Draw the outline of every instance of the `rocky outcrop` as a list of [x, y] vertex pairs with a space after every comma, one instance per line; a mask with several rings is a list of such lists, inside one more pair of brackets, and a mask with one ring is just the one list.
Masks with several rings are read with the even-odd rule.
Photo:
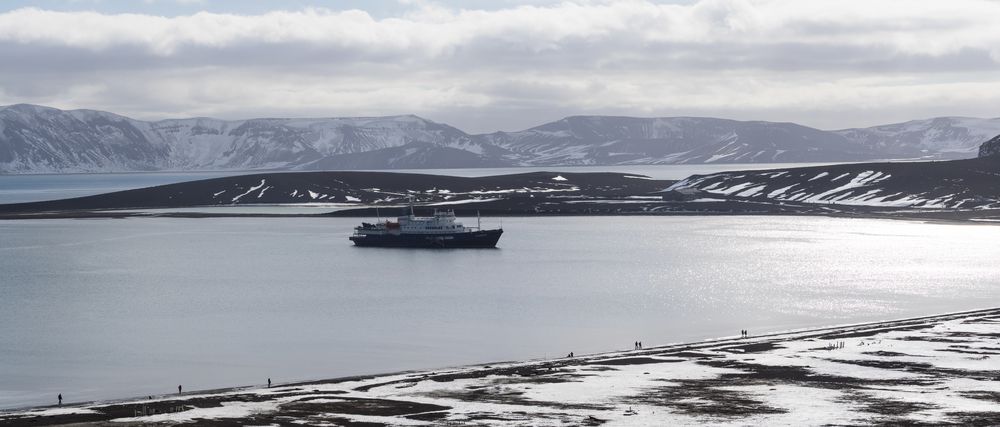
[[980, 144], [978, 157], [992, 157], [1000, 155], [1000, 134], [991, 139], [981, 145]]

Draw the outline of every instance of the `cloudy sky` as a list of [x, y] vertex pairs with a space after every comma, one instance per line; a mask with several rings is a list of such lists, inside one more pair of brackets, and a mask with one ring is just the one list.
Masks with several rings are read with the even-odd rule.
[[472, 132], [522, 129], [570, 115], [708, 116], [750, 120], [791, 121], [824, 129], [856, 127], [938, 116], [1000, 117], [1000, 0], [778, 0], [490, 1], [150, 0], [8, 0], [0, 4], [0, 104], [33, 103], [57, 107], [101, 109], [143, 119], [207, 116], [226, 118], [416, 114]]

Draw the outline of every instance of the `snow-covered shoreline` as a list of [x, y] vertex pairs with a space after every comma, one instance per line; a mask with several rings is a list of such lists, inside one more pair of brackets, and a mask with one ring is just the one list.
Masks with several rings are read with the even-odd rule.
[[380, 425], [434, 425], [444, 423], [506, 425], [745, 425], [749, 424], [788, 425], [907, 423], [1000, 423], [1000, 387], [1000, 308], [927, 317], [718, 339], [555, 359], [478, 365], [430, 371], [335, 379], [255, 388], [230, 389], [110, 403], [96, 403], [0, 412], [0, 426], [30, 423], [37, 425], [77, 423], [200, 423], [345, 425], [359, 422]]

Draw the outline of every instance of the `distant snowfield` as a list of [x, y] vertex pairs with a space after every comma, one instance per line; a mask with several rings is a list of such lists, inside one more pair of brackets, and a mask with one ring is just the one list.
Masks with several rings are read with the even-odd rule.
[[[999, 356], [1000, 308], [924, 318], [769, 334], [744, 338], [737, 336], [705, 341], [556, 359], [486, 365], [373, 377], [347, 381], [292, 384], [269, 388], [237, 389], [220, 393], [165, 396], [115, 406], [166, 405], [181, 411], [109, 419], [113, 422], [185, 423], [197, 420], [257, 424], [278, 422], [315, 425], [370, 422], [388, 425], [439, 425], [443, 423], [505, 425], [776, 425], [954, 423], [981, 423], [1000, 418], [1000, 382], [995, 381]], [[87, 405], [0, 414], [0, 421], [36, 418], [101, 414], [109, 405]]]

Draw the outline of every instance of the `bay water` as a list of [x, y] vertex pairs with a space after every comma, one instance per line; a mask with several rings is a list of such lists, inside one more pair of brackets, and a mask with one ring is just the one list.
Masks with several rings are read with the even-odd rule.
[[[601, 217], [505, 218], [499, 248], [486, 250], [414, 250], [353, 247], [346, 238], [359, 220], [343, 218], [152, 218], [0, 221], [0, 409], [52, 403], [60, 392], [69, 402], [171, 393], [180, 383], [188, 390], [290, 381], [566, 355], [626, 349], [639, 339], [647, 346], [737, 334], [743, 328], [755, 333], [915, 316], [995, 306], [1000, 296], [1000, 271], [994, 267], [1000, 255], [1000, 227], [884, 220], [754, 216], [750, 217]], [[483, 218], [484, 227], [498, 226], [499, 220]]]

